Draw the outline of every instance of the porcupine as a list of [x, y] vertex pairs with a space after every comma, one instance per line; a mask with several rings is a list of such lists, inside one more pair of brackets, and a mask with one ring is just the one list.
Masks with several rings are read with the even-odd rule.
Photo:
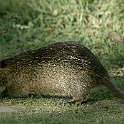
[[1, 87], [5, 87], [5, 89], [1, 94], [1, 98], [8, 97], [12, 98], [15, 97], [22, 97], [27, 96], [31, 94], [37, 95], [42, 94], [40, 95], [61, 96], [66, 96], [70, 98], [72, 98], [67, 101], [70, 103], [78, 102], [83, 102], [88, 100], [90, 91], [94, 88], [101, 85], [105, 86], [109, 89], [114, 92], [116, 96], [122, 99], [124, 99], [124, 93], [119, 89], [112, 83], [111, 84], [110, 78], [106, 70], [101, 63], [93, 53], [86, 47], [77, 42], [70, 41], [66, 42], [60, 42], [51, 44], [38, 49], [39, 50], [33, 50], [22, 53], [14, 57], [9, 58], [1, 61], [0, 76], [0, 85]]

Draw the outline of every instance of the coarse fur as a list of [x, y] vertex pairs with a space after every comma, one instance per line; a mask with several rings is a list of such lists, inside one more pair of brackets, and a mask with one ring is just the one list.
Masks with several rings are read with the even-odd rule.
[[12, 98], [15, 97], [22, 97], [30, 95], [30, 94], [39, 95], [63, 96], [67, 96], [73, 98], [67, 102], [74, 102], [79, 101], [81, 102], [86, 101], [89, 99], [89, 95], [90, 90], [100, 85], [103, 85], [107, 87], [116, 94], [116, 96], [124, 100], [124, 96], [123, 92], [118, 89], [115, 85], [110, 82], [110, 79], [106, 70], [102, 65], [101, 63], [91, 51], [86, 47], [77, 42], [73, 42], [69, 41], [67, 42], [60, 42], [49, 45], [41, 48], [37, 50], [28, 51], [11, 58], [6, 59], [1, 61], [0, 76], [0, 85], [1, 87], [5, 87], [5, 89], [1, 94], [1, 98], [8, 97]]

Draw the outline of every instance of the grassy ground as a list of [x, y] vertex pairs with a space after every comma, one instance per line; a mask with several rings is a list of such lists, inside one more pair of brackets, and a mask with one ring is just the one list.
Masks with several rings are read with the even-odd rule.
[[88, 123], [93, 124], [114, 124], [112, 123], [119, 124], [123, 124], [124, 120], [124, 103], [120, 100], [115, 99], [111, 100], [104, 100], [96, 102], [92, 104], [86, 104], [78, 106], [74, 105], [70, 106], [66, 104], [67, 105], [62, 104], [60, 101], [51, 99], [17, 99], [13, 100], [5, 100], [1, 103], [4, 104], [4, 107], [7, 106], [14, 109], [13, 111], [4, 113], [0, 113], [0, 123], [3, 124], [35, 124], [33, 123], [40, 124], [86, 124]]
[[[40, 0], [6, 0], [6, 2], [0, 0], [0, 59], [13, 56], [21, 52], [26, 51], [30, 49], [36, 49], [42, 46], [55, 42], [67, 40], [73, 40], [78, 41], [87, 46], [100, 60], [108, 71], [111, 77], [113, 82], [120, 88], [124, 91], [124, 42], [119, 42], [117, 43], [111, 40], [108, 36], [108, 31], [115, 31], [123, 36], [124, 36], [124, 7], [124, 0], [82, 0]], [[82, 105], [78, 106], [74, 105], [70, 106], [69, 105], [65, 105], [58, 99], [38, 98], [40, 99], [5, 99], [0, 102], [0, 123], [3, 124], [19, 123], [23, 124], [28, 123], [32, 124], [34, 123], [61, 124], [65, 123], [80, 124], [84, 123], [113, 124], [111, 123], [122, 124], [124, 121], [124, 102], [114, 97], [108, 90], [104, 88], [100, 88], [95, 90], [91, 95], [92, 98], [99, 101], [92, 102]]]

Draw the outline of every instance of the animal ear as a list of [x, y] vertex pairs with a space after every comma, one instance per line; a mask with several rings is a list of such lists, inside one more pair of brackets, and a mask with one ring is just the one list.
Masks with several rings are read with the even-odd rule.
[[6, 60], [2, 60], [0, 64], [1, 64], [1, 68], [6, 68], [7, 67]]

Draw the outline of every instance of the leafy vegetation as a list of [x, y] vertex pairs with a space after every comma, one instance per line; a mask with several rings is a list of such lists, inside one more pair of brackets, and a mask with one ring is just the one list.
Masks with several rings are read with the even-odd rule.
[[[71, 40], [80, 42], [88, 47], [100, 60], [109, 72], [109, 73], [112, 78], [112, 80], [119, 88], [124, 89], [124, 42], [119, 42], [117, 43], [111, 40], [108, 36], [108, 31], [114, 31], [124, 36], [124, 0], [71, 0], [19, 0], [5, 0], [7, 1], [0, 0], [0, 59], [3, 59], [7, 57], [10, 57], [30, 49], [36, 49], [45, 45], [55, 42]], [[102, 89], [96, 89], [91, 95], [92, 99], [100, 100], [91, 104], [89, 103], [79, 106], [74, 105], [70, 106], [66, 105], [57, 100], [44, 98], [36, 99], [6, 99], [0, 102], [0, 106], [16, 106], [18, 111], [10, 112], [0, 112], [0, 123], [4, 124], [5, 123], [13, 124], [14, 123], [31, 123], [29, 124], [38, 123], [57, 124], [70, 123], [74, 124], [77, 123], [81, 124], [84, 123], [95, 123], [102, 124], [110, 123], [122, 124], [124, 121], [124, 103], [116, 98], [113, 98], [113, 94], [106, 89], [100, 88]]]

